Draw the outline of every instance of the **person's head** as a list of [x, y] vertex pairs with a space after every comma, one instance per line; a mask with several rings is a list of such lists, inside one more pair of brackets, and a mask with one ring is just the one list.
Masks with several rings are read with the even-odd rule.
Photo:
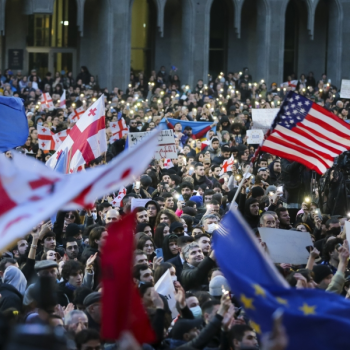
[[120, 216], [119, 211], [118, 211], [114, 209], [109, 209], [106, 214], [105, 219], [106, 224], [108, 224], [119, 220], [120, 218]]
[[145, 207], [147, 211], [148, 217], [151, 218], [155, 218], [160, 210], [159, 204], [155, 201], [154, 200], [147, 202]]
[[100, 350], [102, 349], [102, 345], [99, 333], [95, 330], [90, 328], [89, 329], [85, 329], [76, 334], [75, 339], [77, 350]]
[[335, 238], [333, 239], [329, 239], [324, 246], [323, 251], [323, 259], [326, 261], [332, 261], [332, 263], [337, 265], [339, 261], [339, 254], [338, 250], [341, 245], [343, 244], [343, 240], [339, 238]]
[[256, 334], [253, 329], [249, 326], [245, 324], [237, 324], [239, 325], [234, 325], [231, 329], [230, 333], [232, 341], [232, 345], [233, 345], [235, 350], [236, 350], [247, 347], [252, 348], [257, 348], [258, 344], [258, 342]]
[[258, 164], [258, 168], [266, 168], [268, 165], [267, 159], [265, 157], [261, 157], [259, 160]]
[[211, 242], [210, 235], [203, 233], [202, 234], [196, 235], [195, 238], [195, 242], [198, 244], [202, 251], [204, 255], [208, 255], [211, 249]]
[[183, 256], [187, 263], [193, 266], [197, 266], [203, 261], [204, 257], [204, 255], [198, 243], [194, 242], [191, 243], [186, 245], [182, 248], [182, 252]]
[[135, 265], [133, 269], [133, 278], [135, 282], [137, 284], [141, 282], [145, 283], [149, 283], [153, 284], [154, 281], [153, 272], [149, 266], [147, 265], [149, 264], [138, 264], [140, 265]]
[[214, 318], [220, 306], [220, 302], [217, 300], [209, 300], [205, 302], [204, 302], [201, 307], [204, 321], [207, 324], [209, 324]]
[[173, 210], [174, 208], [174, 199], [172, 194], [170, 193], [163, 193], [162, 195], [165, 200], [165, 208], [168, 209]]
[[257, 175], [261, 176], [261, 178], [265, 181], [266, 181], [268, 177], [268, 173], [267, 169], [268, 171], [267, 167], [262, 167], [258, 169]]
[[202, 220], [203, 226], [204, 231], [211, 234], [216, 228], [218, 223], [218, 219], [216, 215], [212, 214], [208, 214], [208, 215], [203, 216]]
[[97, 226], [92, 229], [89, 234], [89, 246], [95, 249], [99, 249], [100, 250], [103, 246], [105, 242], [107, 235], [108, 237], [108, 232], [107, 232], [105, 227], [103, 226]]
[[143, 251], [147, 256], [149, 259], [154, 252], [155, 246], [154, 242], [152, 238], [148, 236], [143, 236], [138, 240], [137, 245], [137, 249], [139, 249]]
[[56, 246], [56, 235], [54, 232], [50, 231], [46, 233], [42, 239], [43, 248], [45, 252], [49, 250], [55, 250]]
[[179, 318], [172, 329], [172, 338], [178, 341], [189, 342], [194, 339], [199, 335], [200, 331], [199, 332], [200, 324], [201, 320], [197, 319], [191, 319]]
[[147, 255], [142, 251], [144, 250], [136, 249], [134, 252], [134, 266], [136, 265], [147, 264], [148, 262]]
[[290, 218], [289, 213], [287, 209], [283, 207], [281, 207], [276, 209], [276, 212], [278, 216], [278, 218], [280, 222], [280, 226], [286, 226], [290, 225]]
[[100, 217], [102, 222], [106, 223], [105, 218], [107, 213], [109, 209], [112, 209], [112, 205], [110, 203], [104, 202], [100, 204], [99, 203], [98, 210], [98, 214]]
[[179, 219], [172, 210], [166, 209], [162, 209], [158, 214], [156, 220], [156, 225], [158, 225], [160, 223], [165, 223], [169, 225], [170, 226], [172, 222], [179, 221]]
[[101, 322], [101, 293], [99, 292], [94, 292], [87, 295], [83, 302], [84, 307], [85, 305], [85, 310], [91, 317], [96, 323], [100, 324]]
[[280, 160], [275, 160], [273, 164], [273, 171], [276, 173], [281, 173], [282, 169], [281, 168], [281, 164]]
[[194, 170], [196, 177], [201, 177], [205, 175], [204, 165], [201, 163], [196, 163], [194, 169]]
[[261, 215], [260, 220], [260, 227], [263, 227], [276, 228], [276, 223], [275, 216], [272, 214], [268, 212], [265, 212]]
[[177, 281], [176, 271], [175, 266], [168, 262], [164, 262], [157, 266], [157, 267], [154, 272], [154, 284], [156, 284], [166, 271], [169, 270], [170, 274], [171, 277], [173, 281]]
[[215, 164], [211, 166], [211, 170], [212, 170], [213, 177], [218, 178], [220, 177], [221, 167], [219, 165]]
[[316, 283], [317, 283], [319, 288], [325, 290], [327, 289], [333, 277], [333, 274], [329, 266], [325, 265], [315, 265], [313, 268], [313, 278]]
[[329, 219], [326, 222], [326, 227], [327, 231], [329, 231], [333, 229], [334, 228], [340, 228], [340, 226], [339, 219], [334, 217]]
[[18, 253], [19, 256], [24, 256], [28, 247], [28, 243], [27, 240], [23, 239], [19, 239], [21, 240], [18, 240], [16, 246]]
[[188, 201], [192, 195], [193, 191], [194, 188], [192, 183], [188, 182], [183, 182], [181, 185], [181, 194], [184, 199], [184, 201]]
[[147, 223], [140, 223], [142, 224], [137, 224], [136, 227], [135, 233], [143, 232], [144, 234], [148, 236], [153, 237], [153, 231], [151, 225]]
[[129, 213], [131, 209], [131, 202], [132, 198], [138, 198], [138, 197], [135, 193], [131, 193], [126, 195], [125, 195], [122, 200], [123, 206], [123, 210], [125, 213]]
[[218, 150], [220, 145], [219, 139], [217, 137], [213, 137], [211, 141], [211, 146], [214, 150]]
[[209, 203], [212, 199], [212, 196], [216, 193], [212, 190], [205, 190], [204, 195], [204, 202], [205, 204]]
[[68, 237], [65, 243], [65, 251], [67, 255], [69, 260], [73, 260], [77, 258], [78, 256], [79, 251], [79, 247], [76, 240], [74, 238], [70, 237], [69, 239]]
[[148, 223], [149, 221], [148, 214], [146, 208], [142, 207], [136, 207], [134, 210], [136, 214], [136, 217], [137, 223]]
[[262, 197], [263, 197], [265, 193], [263, 189], [259, 186], [254, 186], [251, 190], [252, 198], [254, 198], [258, 200], [259, 201], [260, 201]]
[[69, 260], [64, 263], [64, 264], [62, 268], [61, 275], [63, 279], [71, 285], [77, 288], [81, 286], [83, 281], [83, 274], [84, 268], [82, 264], [78, 261], [73, 260]]
[[34, 269], [38, 276], [41, 277], [50, 277], [54, 279], [56, 281], [58, 274], [58, 266], [56, 262], [57, 261], [49, 260], [43, 260], [35, 263], [35, 265]]
[[72, 332], [76, 334], [79, 330], [83, 330], [88, 328], [88, 320], [87, 316], [83, 311], [79, 310], [72, 310], [65, 315], [65, 319], [64, 320], [67, 331], [68, 331]]

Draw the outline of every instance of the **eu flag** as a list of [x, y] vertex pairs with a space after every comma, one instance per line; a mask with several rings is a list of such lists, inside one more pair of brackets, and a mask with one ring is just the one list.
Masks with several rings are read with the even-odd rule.
[[15, 147], [24, 145], [28, 137], [28, 123], [23, 102], [20, 98], [12, 97], [6, 97], [0, 96], [0, 152], [5, 152]]
[[223, 219], [218, 230], [214, 231], [213, 242], [217, 260], [235, 296], [241, 303], [251, 320], [251, 325], [258, 334], [271, 331], [273, 322], [272, 317], [273, 312], [280, 308], [284, 310], [283, 322], [289, 338], [288, 350], [306, 350], [315, 349], [320, 350], [345, 349], [348, 341], [347, 335], [350, 330], [350, 302], [338, 295], [315, 289], [295, 289], [289, 287], [268, 257], [266, 257], [256, 238], [238, 211], [229, 211]]

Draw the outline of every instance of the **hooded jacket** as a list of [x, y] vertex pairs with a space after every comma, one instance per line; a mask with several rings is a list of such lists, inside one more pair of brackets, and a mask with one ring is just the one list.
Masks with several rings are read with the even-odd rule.
[[[220, 148], [220, 141], [218, 137], [215, 136], [214, 135], [210, 141], [209, 145], [204, 149], [204, 151], [208, 151], [210, 153], [210, 157], [212, 161], [216, 156], [219, 156], [221, 151]], [[217, 149], [213, 149], [212, 144], [213, 140], [218, 141], [219, 143], [219, 145]]]
[[[225, 115], [224, 115], [221, 117], [220, 124], [222, 128], [222, 131], [225, 131], [223, 130], [230, 132], [231, 126], [230, 122], [229, 122], [229, 118]], [[227, 123], [226, 122], [228, 123], [225, 127], [223, 124], [223, 123]]]
[[251, 228], [255, 228], [259, 227], [259, 215], [252, 215], [250, 211], [250, 205], [258, 201], [254, 198], [250, 198], [245, 202], [244, 217], [245, 219], [250, 226]]

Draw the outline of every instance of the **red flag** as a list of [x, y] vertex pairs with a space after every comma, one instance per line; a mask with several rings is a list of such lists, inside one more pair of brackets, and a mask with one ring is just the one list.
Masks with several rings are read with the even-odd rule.
[[101, 258], [101, 268], [103, 272], [102, 279], [102, 325], [101, 332], [104, 339], [114, 340], [118, 339], [123, 331], [131, 331], [136, 339], [140, 344], [154, 342], [156, 338], [147, 315], [143, 307], [140, 296], [132, 279], [134, 240], [133, 232], [135, 227], [135, 218], [134, 214], [129, 214], [120, 221], [111, 225], [108, 229], [109, 234], [106, 241]]

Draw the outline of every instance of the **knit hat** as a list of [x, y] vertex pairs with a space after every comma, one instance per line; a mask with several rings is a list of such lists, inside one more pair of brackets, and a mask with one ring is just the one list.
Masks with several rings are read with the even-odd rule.
[[101, 293], [99, 292], [92, 292], [94, 293], [90, 293], [84, 300], [83, 304], [86, 308], [87, 307], [95, 303], [100, 302], [101, 298]]
[[333, 274], [330, 268], [326, 265], [317, 265], [313, 267], [314, 279], [314, 281], [318, 284], [329, 275]]
[[209, 294], [212, 296], [222, 296], [222, 285], [226, 291], [231, 291], [231, 289], [225, 277], [220, 275], [215, 277], [210, 281], [209, 288]]
[[201, 207], [203, 204], [203, 198], [200, 196], [194, 196], [190, 197], [190, 200], [195, 202], [197, 206], [197, 208]]
[[259, 186], [255, 186], [257, 187], [253, 187], [251, 191], [253, 199], [254, 198], [259, 197], [259, 196], [263, 196], [265, 193], [263, 189]]
[[221, 151], [224, 152], [231, 152], [231, 148], [226, 144], [225, 144], [221, 146]]

